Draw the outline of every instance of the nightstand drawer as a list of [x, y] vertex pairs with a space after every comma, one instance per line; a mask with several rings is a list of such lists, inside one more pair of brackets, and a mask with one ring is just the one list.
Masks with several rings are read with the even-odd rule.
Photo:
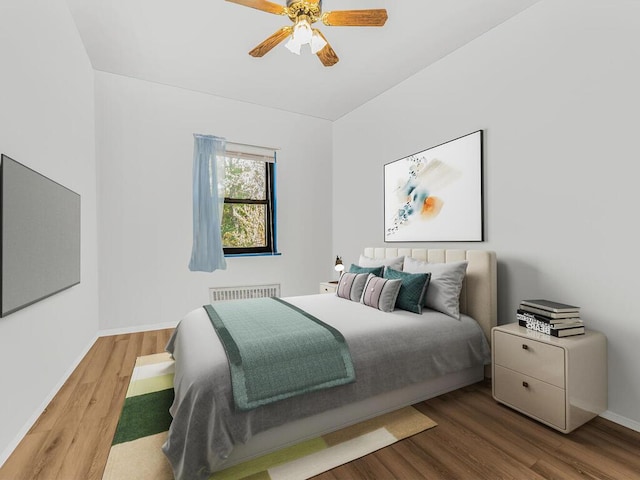
[[497, 365], [506, 366], [510, 369], [564, 389], [565, 381], [564, 348], [544, 343], [521, 336], [495, 331], [493, 339], [495, 356], [494, 360]]
[[495, 364], [493, 381], [494, 394], [496, 398], [514, 408], [539, 419], [560, 429], [565, 429], [566, 420], [565, 403], [565, 390]]
[[323, 294], [324, 293], [336, 293], [337, 289], [337, 283], [325, 282], [321, 282], [320, 285], [319, 293]]

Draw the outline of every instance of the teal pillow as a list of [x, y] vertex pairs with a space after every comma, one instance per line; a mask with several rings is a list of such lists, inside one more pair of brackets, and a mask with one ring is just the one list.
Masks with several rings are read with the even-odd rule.
[[402, 283], [396, 302], [396, 308], [403, 309], [414, 313], [421, 314], [424, 301], [431, 276], [431, 273], [408, 273], [395, 270], [390, 268], [386, 268], [384, 274], [384, 278], [393, 279], [400, 279]]
[[424, 300], [424, 306], [441, 312], [453, 317], [460, 320], [459, 299], [466, 272], [468, 261], [463, 261], [444, 263], [429, 263], [414, 259], [406, 256], [403, 271], [411, 273], [431, 273], [429, 288]]
[[372, 274], [379, 277], [382, 277], [384, 269], [384, 266], [374, 267], [362, 267], [357, 265], [351, 264], [349, 269], [349, 273], [359, 273], [357, 274], [363, 273]]

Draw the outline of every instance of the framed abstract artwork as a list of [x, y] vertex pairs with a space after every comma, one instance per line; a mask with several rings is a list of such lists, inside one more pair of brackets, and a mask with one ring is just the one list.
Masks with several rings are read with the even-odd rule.
[[385, 242], [456, 241], [483, 241], [483, 213], [482, 168], [483, 132], [480, 130], [384, 165], [384, 216]]

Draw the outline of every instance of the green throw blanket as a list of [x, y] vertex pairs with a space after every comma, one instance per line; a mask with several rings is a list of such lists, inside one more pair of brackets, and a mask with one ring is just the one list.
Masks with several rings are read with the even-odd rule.
[[228, 356], [235, 404], [238, 409], [247, 410], [297, 395], [349, 383], [355, 381], [355, 374], [349, 351], [343, 336], [339, 331], [300, 309], [278, 298], [259, 298], [224, 302], [204, 306]]

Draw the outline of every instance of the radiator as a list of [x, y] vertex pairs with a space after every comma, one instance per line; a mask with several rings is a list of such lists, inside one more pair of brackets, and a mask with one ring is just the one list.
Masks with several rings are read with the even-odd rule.
[[268, 297], [280, 297], [280, 284], [269, 284], [267, 285], [244, 286], [226, 287], [211, 287], [209, 290], [210, 303], [232, 300], [257, 298]]

